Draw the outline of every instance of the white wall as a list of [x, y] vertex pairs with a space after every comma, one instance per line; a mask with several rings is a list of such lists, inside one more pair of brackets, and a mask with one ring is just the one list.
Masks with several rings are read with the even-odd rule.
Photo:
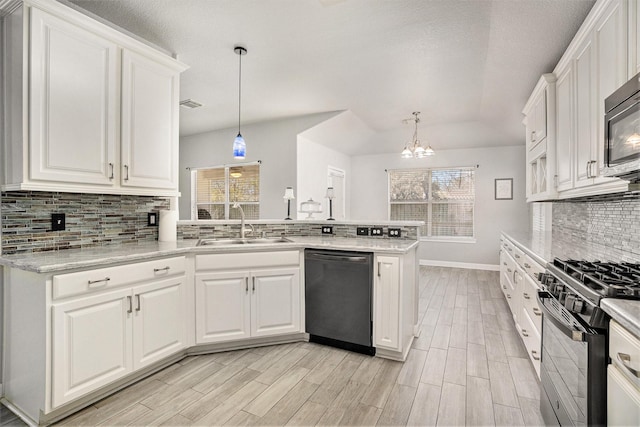
[[[300, 203], [306, 201], [310, 198], [322, 204], [323, 213], [314, 215], [315, 219], [326, 219], [329, 215], [328, 200], [325, 196], [328, 185], [328, 167], [331, 166], [345, 171], [345, 212], [347, 220], [351, 218], [350, 209], [351, 157], [303, 137], [299, 135], [297, 145], [297, 162], [298, 172], [296, 190], [296, 210], [299, 210]], [[301, 219], [306, 218], [306, 214], [298, 213], [296, 218]]]
[[[499, 237], [501, 230], [529, 230], [529, 212], [525, 197], [525, 146], [505, 147], [452, 150], [438, 150], [435, 156], [423, 159], [402, 159], [398, 153], [379, 155], [358, 156], [352, 157], [351, 210], [353, 219], [371, 220], [388, 218], [388, 177], [385, 169], [415, 168], [424, 167], [459, 167], [479, 165], [476, 175], [475, 233], [476, 243], [459, 243], [421, 242], [418, 254], [421, 260], [426, 260], [499, 265]], [[494, 200], [494, 178], [513, 178], [514, 186], [514, 200]]]
[[283, 219], [286, 215], [286, 209], [282, 197], [287, 186], [295, 186], [297, 171], [296, 163], [297, 135], [302, 132], [338, 114], [337, 112], [329, 112], [242, 126], [242, 130], [247, 146], [247, 156], [245, 160], [234, 160], [232, 154], [232, 144], [237, 132], [237, 128], [233, 128], [199, 134], [180, 138], [180, 187], [181, 196], [179, 201], [180, 219], [190, 219], [191, 192], [189, 167], [205, 167], [261, 160], [260, 205], [262, 219]]

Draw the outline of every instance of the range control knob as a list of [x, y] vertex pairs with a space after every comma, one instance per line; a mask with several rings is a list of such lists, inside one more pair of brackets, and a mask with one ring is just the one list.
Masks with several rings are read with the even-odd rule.
[[576, 300], [576, 296], [573, 294], [568, 294], [565, 299], [564, 305], [566, 309], [572, 312], [574, 311], [574, 307]]

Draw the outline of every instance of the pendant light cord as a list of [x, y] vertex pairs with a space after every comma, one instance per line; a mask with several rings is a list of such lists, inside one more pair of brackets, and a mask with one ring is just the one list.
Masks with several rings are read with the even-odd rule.
[[241, 80], [242, 72], [242, 51], [240, 51], [239, 56], [239, 92], [238, 113], [238, 134], [240, 134], [241, 116], [241, 86], [242, 78]]

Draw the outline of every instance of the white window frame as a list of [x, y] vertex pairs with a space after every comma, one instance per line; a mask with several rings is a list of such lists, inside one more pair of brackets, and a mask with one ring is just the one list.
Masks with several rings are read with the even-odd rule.
[[[262, 161], [257, 161], [253, 162], [249, 162], [243, 163], [212, 166], [195, 168], [189, 168], [190, 172], [191, 188], [191, 220], [198, 221], [209, 221], [198, 219], [197, 186], [197, 171], [207, 169], [220, 169], [224, 168], [225, 186], [225, 198], [224, 205], [225, 221], [229, 219], [231, 206], [234, 202], [229, 200], [229, 173], [231, 168], [257, 165], [261, 165]], [[256, 202], [243, 202], [240, 204], [247, 204], [260, 205], [260, 201]]]
[[[420, 235], [420, 241], [442, 242], [451, 243], [476, 243], [476, 224], [475, 220], [476, 214], [476, 196], [474, 193], [472, 222], [473, 236], [431, 236], [432, 218], [432, 208], [433, 204], [446, 203], [452, 202], [443, 202], [433, 201], [431, 197], [432, 193], [432, 188], [433, 182], [431, 178], [431, 172], [437, 170], [476, 170], [477, 166], [464, 166], [462, 167], [443, 167], [407, 168], [389, 169], [387, 179], [387, 199], [388, 213], [387, 218], [391, 221], [397, 221], [391, 218], [391, 208], [392, 204], [404, 204], [401, 202], [391, 202], [391, 173], [395, 171], [417, 170], [428, 171], [429, 175], [429, 186], [428, 199], [423, 202], [403, 202], [409, 204], [425, 204], [427, 207], [427, 217], [425, 221], [427, 228], [427, 236]], [[474, 188], [476, 183], [476, 176], [474, 173]]]

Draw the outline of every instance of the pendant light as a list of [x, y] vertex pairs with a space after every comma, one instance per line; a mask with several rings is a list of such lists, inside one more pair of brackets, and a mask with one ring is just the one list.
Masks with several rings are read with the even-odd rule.
[[414, 122], [415, 126], [413, 137], [411, 142], [407, 144], [401, 154], [401, 158], [422, 158], [434, 155], [435, 151], [431, 147], [429, 143], [426, 148], [423, 147], [418, 139], [418, 135], [417, 127], [420, 120], [418, 116], [421, 112], [414, 112], [411, 114], [415, 117], [404, 120], [403, 122], [406, 123]]
[[238, 133], [233, 143], [233, 153], [234, 159], [245, 159], [246, 153], [246, 144], [244, 139], [241, 134], [240, 128], [241, 122], [241, 68], [241, 62], [242, 56], [247, 54], [246, 48], [239, 46], [234, 47], [234, 51], [239, 57], [239, 69], [238, 112]]

